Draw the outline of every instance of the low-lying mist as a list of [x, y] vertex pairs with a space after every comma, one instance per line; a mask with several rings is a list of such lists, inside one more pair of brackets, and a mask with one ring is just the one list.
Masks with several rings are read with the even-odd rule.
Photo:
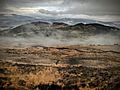
[[0, 46], [5, 47], [27, 47], [39, 45], [40, 46], [45, 46], [49, 47], [58, 46], [62, 46], [77, 45], [92, 45], [90, 44], [99, 45], [107, 45], [120, 44], [120, 38], [117, 36], [115, 36], [108, 34], [104, 35], [100, 35], [90, 36], [86, 38], [68, 38], [64, 39], [58, 38], [57, 39], [52, 37], [46, 37], [36, 36], [27, 38], [19, 37], [0, 37]]

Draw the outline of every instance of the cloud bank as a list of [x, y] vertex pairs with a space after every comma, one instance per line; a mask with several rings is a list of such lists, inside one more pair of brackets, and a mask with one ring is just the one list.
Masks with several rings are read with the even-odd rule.
[[[105, 22], [105, 20], [114, 21], [120, 21], [120, 0], [0, 0], [0, 13], [13, 13], [22, 14], [31, 15], [35, 14], [39, 15], [41, 14], [52, 15], [54, 18], [55, 14], [57, 16], [69, 15], [78, 16], [80, 15], [93, 16], [97, 17], [99, 21], [100, 20], [103, 20], [98, 17], [102, 18], [102, 15]], [[105, 16], [108, 16], [107, 19], [104, 19]]]

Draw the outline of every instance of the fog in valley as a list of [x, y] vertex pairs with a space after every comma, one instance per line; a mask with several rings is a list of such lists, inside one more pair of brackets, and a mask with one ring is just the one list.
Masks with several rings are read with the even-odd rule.
[[55, 46], [60, 46], [64, 45], [62, 46], [77, 45], [92, 45], [90, 44], [95, 45], [107, 45], [120, 44], [120, 40], [119, 40], [120, 38], [117, 36], [113, 36], [108, 34], [106, 35], [99, 35], [91, 36], [84, 38], [68, 38], [64, 39], [60, 38], [56, 38], [51, 36], [51, 37], [40, 36], [36, 36], [28, 38], [18, 37], [14, 38], [16, 37], [0, 37], [0, 46], [9, 47], [13, 46], [18, 47], [24, 47], [35, 46], [39, 45], [37, 46], [46, 46], [50, 47]]

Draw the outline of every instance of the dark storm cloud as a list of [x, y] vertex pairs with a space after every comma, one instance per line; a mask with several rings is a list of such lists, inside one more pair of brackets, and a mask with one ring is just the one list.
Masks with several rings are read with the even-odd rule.
[[65, 0], [64, 3], [64, 5], [69, 5], [71, 8], [65, 13], [68, 13], [71, 14], [69, 13], [80, 14], [95, 15], [120, 15], [120, 8], [119, 10], [120, 6], [120, 0]]
[[62, 0], [0, 0], [1, 5], [0, 3], [1, 7], [5, 7], [7, 5], [8, 6], [21, 7], [27, 7], [30, 6], [28, 7], [36, 6], [44, 4], [48, 3], [46, 4], [52, 4], [53, 2], [64, 1]]
[[[0, 12], [3, 11], [9, 11], [9, 7], [13, 7], [14, 9], [14, 7], [20, 9], [18, 8], [25, 7], [23, 8], [28, 7], [32, 7], [45, 6], [49, 7], [50, 6], [62, 8], [69, 8], [66, 11], [62, 12], [64, 14], [79, 14], [94, 15], [118, 15], [116, 16], [120, 15], [120, 0], [0, 0]], [[56, 14], [57, 14], [55, 10], [55, 12], [53, 11], [51, 12], [47, 10], [43, 10], [39, 12], [43, 13], [42, 12], [47, 14], [48, 13], [53, 14], [51, 13]], [[59, 13], [61, 14], [61, 12], [58, 12], [59, 15]]]
[[0, 0], [0, 11], [3, 10], [1, 11], [5, 10], [6, 4], [6, 0]]

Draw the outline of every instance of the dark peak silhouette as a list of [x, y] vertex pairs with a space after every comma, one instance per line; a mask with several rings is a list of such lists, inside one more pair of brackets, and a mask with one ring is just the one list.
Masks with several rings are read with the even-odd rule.
[[96, 23], [92, 23], [86, 24], [82, 23], [78, 23], [74, 25], [71, 26], [79, 26], [79, 27], [83, 26], [87, 27], [86, 26], [99, 27], [97, 28], [101, 27], [104, 28], [102, 27], [106, 28], [109, 28], [120, 29], [112, 26], [107, 26], [102, 24]]
[[53, 22], [53, 25], [59, 25], [68, 26], [68, 24], [61, 22]]
[[86, 25], [82, 23], [78, 23], [74, 25], [72, 26], [82, 26]]
[[49, 25], [50, 23], [42, 21], [37, 21], [39, 22], [33, 22], [30, 24], [38, 25], [43, 24], [41, 25], [45, 24], [43, 25]]

